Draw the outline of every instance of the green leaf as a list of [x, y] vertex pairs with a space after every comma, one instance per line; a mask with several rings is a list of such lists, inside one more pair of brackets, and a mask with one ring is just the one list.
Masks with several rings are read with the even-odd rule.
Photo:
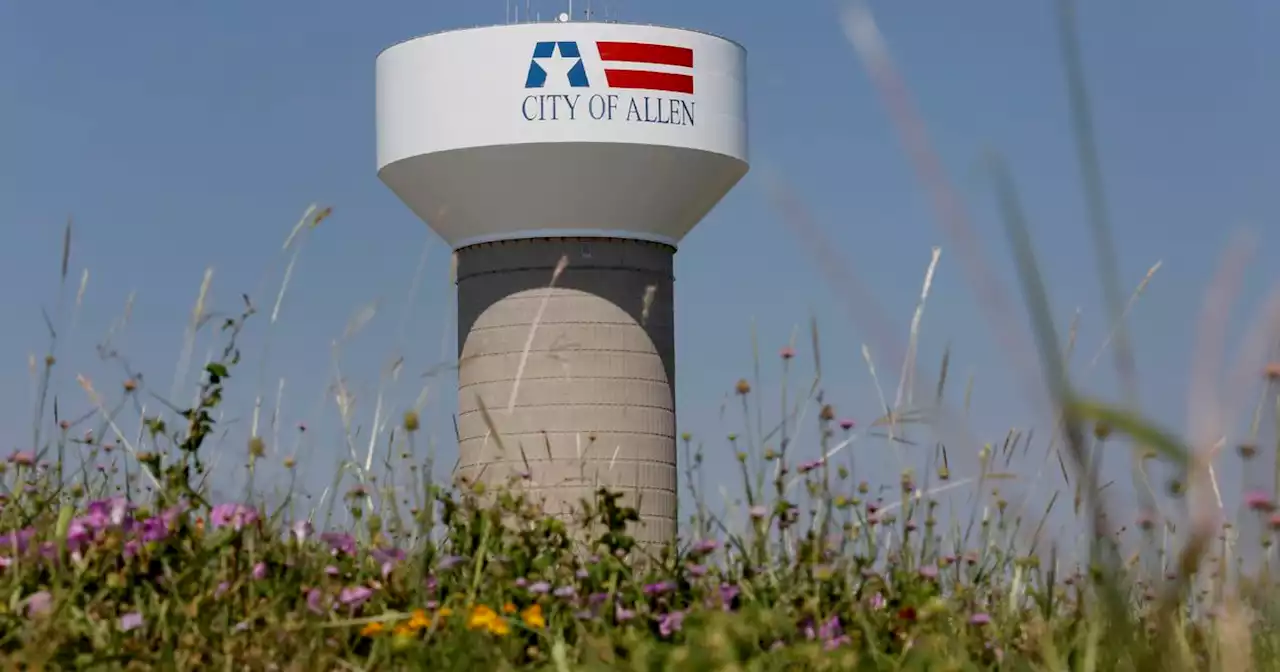
[[1075, 397], [1067, 400], [1065, 406], [1081, 418], [1110, 425], [1114, 430], [1124, 433], [1143, 446], [1152, 448], [1165, 458], [1181, 466], [1185, 466], [1190, 458], [1190, 450], [1182, 441], [1175, 436], [1140, 418], [1137, 414], [1121, 409], [1098, 400], [1081, 397]]

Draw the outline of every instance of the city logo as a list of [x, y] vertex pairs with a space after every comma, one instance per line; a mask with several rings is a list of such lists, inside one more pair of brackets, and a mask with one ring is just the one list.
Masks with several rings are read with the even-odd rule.
[[[621, 121], [686, 126], [694, 126], [694, 54], [692, 48], [636, 42], [597, 41], [584, 43], [594, 47], [599, 60], [588, 73], [588, 61], [576, 41], [542, 41], [535, 44], [525, 80], [525, 90], [553, 91], [549, 93], [530, 93], [523, 101], [521, 111], [526, 120], [532, 122], [593, 120], [600, 121]], [[578, 93], [573, 89], [591, 89], [591, 81], [602, 76], [608, 93]]]
[[546, 85], [547, 72], [538, 61], [556, 58], [558, 50], [560, 58], [575, 61], [567, 73], [567, 82], [570, 87], [577, 88], [584, 88], [589, 87], [589, 82], [583, 61], [578, 46], [576, 42], [540, 42], [536, 44], [526, 80], [525, 89], [542, 88]]

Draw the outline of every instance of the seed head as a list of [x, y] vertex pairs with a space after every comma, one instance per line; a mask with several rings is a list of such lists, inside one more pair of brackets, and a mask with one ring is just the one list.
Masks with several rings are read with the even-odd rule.
[[420, 419], [418, 413], [411, 410], [404, 413], [403, 426], [406, 431], [411, 433], [417, 431], [420, 427]]

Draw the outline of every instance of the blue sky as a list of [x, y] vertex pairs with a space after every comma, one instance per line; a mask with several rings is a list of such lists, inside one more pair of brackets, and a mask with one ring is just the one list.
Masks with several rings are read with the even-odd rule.
[[[184, 327], [206, 266], [214, 267], [213, 303], [234, 310], [243, 291], [269, 307], [286, 261], [280, 243], [309, 202], [334, 205], [335, 213], [306, 243], [263, 365], [264, 316], [249, 332], [232, 415], [245, 427], [250, 397], [263, 379], [270, 398], [280, 377], [287, 379], [283, 421], [314, 426], [301, 474], [310, 487], [323, 488], [340, 452], [331, 394], [331, 345], [356, 312], [377, 302], [376, 315], [343, 352], [342, 367], [367, 425], [382, 368], [398, 352], [405, 356], [404, 374], [388, 398], [401, 408], [430, 383], [429, 432], [451, 437], [452, 380], [419, 377], [453, 349], [448, 251], [376, 178], [374, 160], [373, 59], [387, 45], [424, 33], [503, 21], [502, 0], [452, 3], [293, 1], [75, 3], [52, 1], [0, 3], [0, 300], [8, 317], [0, 342], [0, 408], [6, 409], [5, 450], [30, 443], [27, 356], [46, 347], [40, 307], [55, 311], [62, 228], [69, 214], [76, 219], [71, 284], [88, 267], [90, 279], [81, 311], [65, 315], [57, 387], [64, 413], [88, 407], [73, 377], [84, 372], [101, 389], [116, 390], [119, 367], [98, 361], [93, 349], [136, 289], [130, 327], [117, 342], [160, 395], [169, 391]], [[782, 174], [904, 338], [931, 245], [945, 245], [923, 329], [921, 379], [931, 381], [944, 345], [951, 344], [954, 399], [971, 371], [976, 377], [971, 426], [979, 440], [998, 441], [1008, 426], [1048, 428], [1015, 385], [1010, 363], [979, 312], [869, 80], [838, 26], [838, 4], [655, 0], [619, 4], [624, 20], [704, 29], [738, 40], [749, 49], [752, 173], [684, 242], [677, 259], [680, 428], [707, 439], [712, 465], [729, 464], [721, 436], [739, 428], [737, 411], [719, 417], [724, 394], [751, 369], [750, 325], [755, 319], [764, 355], [767, 403], [776, 409], [776, 352], [800, 326], [800, 362], [810, 361], [804, 326], [812, 312], [821, 323], [827, 395], [844, 414], [865, 423], [877, 414], [877, 396], [859, 350], [871, 326], [844, 313], [841, 288], [827, 287], [801, 242], [768, 202], [762, 175]], [[1133, 315], [1145, 410], [1182, 430], [1194, 323], [1213, 268], [1234, 230], [1253, 230], [1260, 260], [1280, 243], [1280, 163], [1272, 139], [1280, 108], [1279, 5], [1263, 0], [1211, 3], [1172, 0], [1158, 3], [1082, 3], [1082, 37], [1126, 293], [1157, 260], [1164, 264]], [[1012, 265], [979, 158], [988, 147], [1004, 151], [1014, 169], [1061, 322], [1080, 307], [1082, 360], [1093, 356], [1105, 332], [1072, 142], [1052, 2], [874, 2], [876, 16], [1000, 276], [1012, 280]], [[1235, 332], [1263, 297], [1275, 273], [1255, 262], [1231, 322]], [[857, 449], [871, 481], [891, 476], [886, 446], [868, 441]], [[1088, 380], [1102, 394], [1113, 388], [1106, 357]], [[415, 270], [425, 249], [426, 262], [411, 314], [404, 312]], [[899, 362], [877, 362], [889, 395]], [[546, 17], [565, 3], [535, 2]], [[199, 361], [213, 342], [205, 335], [193, 356]], [[973, 454], [978, 446], [951, 446], [954, 454]], [[227, 440], [232, 462], [244, 444]]]

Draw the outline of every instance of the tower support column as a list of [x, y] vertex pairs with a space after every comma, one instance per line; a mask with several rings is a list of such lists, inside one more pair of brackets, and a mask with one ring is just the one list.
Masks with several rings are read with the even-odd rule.
[[[623, 493], [623, 503], [638, 508], [642, 524], [633, 533], [640, 543], [659, 544], [675, 540], [677, 521], [677, 483], [674, 375], [673, 246], [617, 238], [561, 237], [512, 240], [472, 245], [457, 250], [459, 374], [459, 476], [495, 486], [516, 477], [549, 514], [563, 516], [602, 486]], [[568, 262], [553, 284], [553, 275], [562, 257]], [[483, 402], [493, 426], [479, 410]]]

